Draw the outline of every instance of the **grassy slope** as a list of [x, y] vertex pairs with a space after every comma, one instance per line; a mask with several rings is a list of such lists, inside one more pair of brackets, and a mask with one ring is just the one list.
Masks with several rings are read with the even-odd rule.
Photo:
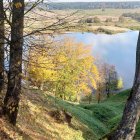
[[[129, 95], [130, 90], [126, 90], [114, 96], [110, 97], [110, 99], [106, 100], [99, 104], [83, 105], [71, 105], [65, 102], [65, 103], [59, 100], [57, 101], [58, 105], [63, 107], [73, 114], [77, 118], [86, 125], [93, 130], [94, 134], [96, 137], [95, 139], [101, 138], [104, 135], [111, 132], [112, 130], [116, 128], [121, 118], [126, 100]], [[136, 139], [140, 139], [140, 122], [139, 125], [137, 127], [137, 132], [135, 138]]]
[[[93, 104], [87, 105], [89, 104], [83, 105], [85, 104], [79, 105], [72, 104], [61, 100], [56, 100], [52, 97], [46, 94], [36, 90], [34, 91], [26, 92], [22, 97], [18, 119], [18, 123], [16, 127], [13, 127], [9, 124], [3, 119], [0, 119], [0, 125], [1, 123], [0, 132], [0, 139], [4, 140], [4, 137], [6, 137], [5, 140], [9, 139], [20, 140], [20, 139], [27, 140], [55, 140], [96, 140], [100, 138], [104, 135], [112, 131], [118, 124], [121, 118], [124, 105], [129, 94], [129, 90], [123, 92], [114, 96], [110, 97], [110, 99], [104, 101], [99, 104]], [[70, 127], [65, 123], [59, 123], [54, 120], [49, 114], [49, 110], [57, 109], [65, 109], [73, 115], [72, 123], [72, 127]], [[137, 128], [136, 140], [140, 139], [140, 123]]]
[[33, 91], [27, 91], [22, 95], [20, 104], [20, 108], [18, 118], [17, 126], [15, 127], [11, 126], [4, 118], [0, 118], [0, 140], [82, 140], [86, 139], [90, 140], [90, 138], [94, 137], [94, 136], [91, 130], [85, 125], [73, 117], [72, 121], [72, 125], [70, 128], [67, 123], [62, 123], [58, 122], [53, 118], [49, 115], [51, 110], [56, 110], [57, 106], [55, 106], [54, 102], [49, 100], [46, 95], [40, 92], [40, 91], [35, 90]]

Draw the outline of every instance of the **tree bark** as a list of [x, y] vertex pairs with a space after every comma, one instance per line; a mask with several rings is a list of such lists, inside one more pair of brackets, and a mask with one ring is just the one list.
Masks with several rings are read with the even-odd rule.
[[0, 3], [0, 94], [2, 92], [4, 84], [4, 13], [3, 0], [1, 0]]
[[139, 119], [140, 113], [140, 32], [139, 34], [137, 46], [136, 57], [136, 69], [134, 83], [129, 97], [125, 106], [122, 119], [118, 127], [114, 133], [107, 139], [112, 140], [132, 140], [134, 137], [136, 130], [136, 126]]
[[9, 68], [8, 79], [8, 83], [7, 92], [4, 101], [4, 114], [8, 116], [9, 121], [14, 125], [16, 124], [16, 122], [18, 111], [19, 103], [20, 99], [21, 87], [21, 83], [22, 65], [22, 56], [23, 38], [24, 19], [24, 0], [13, 0], [12, 17], [11, 35], [10, 50], [10, 59]]

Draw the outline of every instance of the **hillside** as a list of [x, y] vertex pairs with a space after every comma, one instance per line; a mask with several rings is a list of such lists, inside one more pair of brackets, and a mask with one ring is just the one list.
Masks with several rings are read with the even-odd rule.
[[52, 112], [53, 113], [57, 113], [57, 109], [60, 107], [56, 107], [53, 101], [50, 101], [47, 95], [42, 93], [41, 91], [36, 90], [32, 90], [28, 92], [27, 91], [23, 93], [22, 98], [21, 96], [20, 108], [16, 127], [14, 127], [7, 122], [4, 118], [0, 118], [0, 140], [81, 140], [88, 139], [93, 137], [93, 134], [91, 130], [85, 125], [73, 117], [71, 126], [68, 126], [67, 122], [64, 121], [66, 120], [61, 119], [61, 116], [51, 117]]
[[[21, 100], [17, 126], [13, 127], [3, 118], [0, 119], [0, 125], [1, 123], [0, 132], [0, 139], [3, 140], [32, 140], [70, 140], [95, 140], [100, 138], [104, 135], [111, 132], [117, 125], [121, 117], [124, 105], [127, 98], [129, 94], [129, 90], [120, 93], [114, 96], [110, 97], [110, 99], [104, 101], [99, 104], [94, 103], [89, 105], [80, 104], [78, 105], [63, 101], [58, 99], [55, 101], [54, 97], [41, 92], [37, 90], [32, 90], [24, 92]], [[63, 119], [63, 115], [60, 115], [58, 110], [62, 110], [63, 108], [73, 116], [71, 125], [69, 126], [67, 122]], [[137, 129], [136, 139], [140, 139], [140, 124]], [[54, 117], [52, 117], [52, 113], [55, 113]]]
[[[63, 107], [74, 115], [79, 120], [85, 124], [91, 129], [92, 129], [95, 136], [95, 140], [98, 139], [111, 132], [116, 128], [121, 118], [126, 100], [129, 95], [130, 90], [127, 90], [111, 97], [109, 98], [111, 99], [106, 100], [99, 104], [96, 103], [88, 105], [81, 104], [83, 105], [75, 105], [75, 108], [74, 106], [67, 103], [67, 104], [59, 100], [58, 101], [58, 105]], [[137, 128], [137, 132], [135, 138], [136, 140], [140, 139], [140, 123]]]

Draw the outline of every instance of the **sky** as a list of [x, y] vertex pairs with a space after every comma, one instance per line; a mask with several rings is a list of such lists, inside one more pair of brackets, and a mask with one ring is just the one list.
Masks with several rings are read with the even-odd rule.
[[[122, 2], [133, 1], [140, 1], [140, 0], [45, 0], [43, 1], [47, 1], [51, 2], [49, 1], [54, 2], [121, 2], [124, 1]], [[27, 1], [36, 1], [34, 0], [24, 0]]]
[[140, 1], [140, 0], [53, 0], [51, 1], [58, 2], [111, 2], [109, 1], [113, 2], [126, 1], [124, 2], [131, 1]]

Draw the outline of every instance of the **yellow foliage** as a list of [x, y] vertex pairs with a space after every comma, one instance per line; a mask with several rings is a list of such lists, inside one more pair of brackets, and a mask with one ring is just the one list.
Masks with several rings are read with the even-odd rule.
[[17, 2], [16, 1], [15, 6], [17, 9], [22, 7], [22, 6], [21, 2]]
[[[54, 83], [52, 84], [51, 84], [53, 91], [55, 91], [57, 95], [59, 95], [66, 94], [64, 95], [68, 97], [75, 96], [79, 93], [88, 94], [92, 93], [91, 92], [91, 86], [96, 89], [96, 84], [99, 79], [99, 75], [98, 70], [95, 64], [94, 63], [95, 60], [91, 53], [91, 47], [89, 46], [85, 46], [84, 44], [75, 42], [74, 40], [67, 38], [66, 38], [59, 44], [57, 44], [57, 48], [53, 49], [53, 44], [52, 47], [52, 51], [50, 48], [49, 52], [50, 50], [49, 54], [45, 49], [39, 49], [39, 51], [36, 49], [32, 50], [30, 54], [30, 58], [28, 70], [29, 74], [29, 76], [37, 82], [40, 83], [44, 82], [48, 82], [50, 81]], [[52, 54], [54, 55], [49, 55]]]

